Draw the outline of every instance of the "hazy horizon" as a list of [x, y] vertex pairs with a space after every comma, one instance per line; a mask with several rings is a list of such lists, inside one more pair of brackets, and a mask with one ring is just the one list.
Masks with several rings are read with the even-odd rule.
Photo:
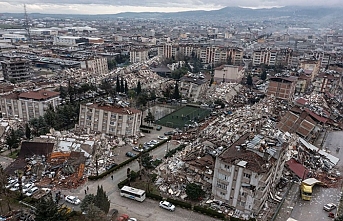
[[313, 0], [309, 2], [305, 0], [232, 0], [228, 3], [221, 0], [175, 0], [172, 2], [167, 2], [159, 0], [134, 0], [126, 1], [116, 0], [112, 1], [104, 0], [60, 0], [57, 4], [55, 0], [0, 0], [0, 13], [23, 13], [24, 9], [23, 5], [26, 4], [27, 12], [30, 13], [55, 14], [83, 14], [87, 15], [102, 14], [115, 14], [123, 12], [176, 12], [200, 10], [207, 10], [205, 11], [220, 9], [226, 7], [237, 7], [257, 9], [260, 8], [267, 8], [289, 6], [310, 6], [343, 7], [343, 1], [339, 0], [329, 0], [325, 1]]

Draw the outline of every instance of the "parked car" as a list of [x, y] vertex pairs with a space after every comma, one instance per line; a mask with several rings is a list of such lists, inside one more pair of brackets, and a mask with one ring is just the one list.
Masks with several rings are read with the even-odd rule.
[[327, 203], [329, 204], [324, 205], [323, 209], [328, 212], [329, 212], [335, 209], [336, 208], [338, 207], [336, 205], [332, 203]]
[[169, 138], [167, 136], [159, 135], [158, 138], [160, 140], [167, 140]]
[[156, 128], [157, 131], [160, 131], [162, 128], [162, 126], [158, 125]]
[[9, 188], [16, 184], [18, 181], [17, 179], [12, 179], [8, 181], [8, 183], [5, 187], [5, 188]]
[[139, 152], [143, 152], [144, 151], [143, 147], [142, 150], [140, 147], [136, 146], [135, 146], [131, 149], [133, 149], [133, 151]]
[[127, 152], [126, 155], [128, 157], [135, 157], [137, 155], [135, 153], [131, 152]]
[[28, 183], [23, 186], [22, 191], [24, 194], [29, 190], [35, 186], [33, 183]]
[[174, 132], [172, 131], [168, 131], [163, 134], [166, 136], [174, 135]]
[[159, 142], [156, 140], [151, 140], [150, 143], [154, 145], [158, 144]]
[[72, 204], [77, 205], [81, 203], [81, 200], [74, 196], [72, 196], [68, 195], [68, 197], [67, 195], [65, 199], [66, 201], [67, 202], [68, 202]]
[[113, 163], [111, 164], [106, 166], [106, 170], [109, 170], [113, 168], [118, 165], [117, 163]]
[[175, 206], [169, 202], [167, 201], [160, 201], [159, 206], [164, 209], [171, 211], [175, 211]]
[[148, 146], [150, 148], [154, 147], [155, 144], [154, 144], [150, 142], [146, 142], [146, 144], [145, 142], [143, 146]]
[[19, 190], [19, 183], [17, 183], [13, 185], [10, 189], [11, 191], [15, 191]]
[[35, 187], [32, 188], [25, 193], [25, 195], [30, 197], [31, 196], [39, 190], [39, 188], [35, 186]]

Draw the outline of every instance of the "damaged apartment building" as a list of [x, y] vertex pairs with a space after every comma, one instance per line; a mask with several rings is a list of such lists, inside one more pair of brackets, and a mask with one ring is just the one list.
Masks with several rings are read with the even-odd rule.
[[246, 218], [259, 214], [273, 190], [281, 176], [285, 161], [285, 155], [288, 145], [282, 138], [262, 135], [258, 134], [247, 133], [242, 136], [225, 151], [216, 158], [212, 187], [212, 193], [215, 199], [220, 200], [235, 208], [234, 215]]

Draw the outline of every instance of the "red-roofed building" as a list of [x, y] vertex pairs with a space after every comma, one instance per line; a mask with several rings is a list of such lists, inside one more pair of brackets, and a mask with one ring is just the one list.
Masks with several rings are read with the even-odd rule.
[[142, 111], [132, 108], [126, 108], [117, 106], [109, 105], [105, 105], [89, 103], [90, 104], [82, 105], [80, 106], [79, 125], [81, 129], [85, 129], [93, 131], [99, 131], [99, 132], [113, 135], [118, 136], [135, 136], [139, 132], [139, 128], [141, 121]]
[[45, 111], [51, 104], [54, 109], [59, 104], [60, 100], [58, 92], [51, 91], [45, 90], [40, 90], [36, 91], [32, 91], [20, 93], [13, 93], [6, 95], [0, 96], [0, 106], [1, 112], [3, 117], [8, 118], [13, 118], [15, 117], [21, 119], [26, 122], [34, 118], [44, 115]]

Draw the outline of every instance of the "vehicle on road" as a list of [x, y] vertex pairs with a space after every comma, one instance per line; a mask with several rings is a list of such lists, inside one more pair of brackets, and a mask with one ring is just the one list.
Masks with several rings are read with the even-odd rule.
[[23, 186], [22, 191], [24, 194], [29, 190], [35, 186], [33, 183], [28, 183]]
[[74, 196], [72, 196], [68, 195], [68, 197], [67, 195], [65, 199], [66, 201], [67, 202], [68, 202], [72, 204], [77, 205], [81, 203], [81, 200]]
[[151, 140], [150, 143], [154, 145], [158, 144], [159, 142], [156, 140]]
[[300, 185], [300, 190], [302, 199], [307, 201], [311, 200], [312, 196], [312, 190], [313, 186], [317, 184], [321, 184], [322, 183], [318, 180], [314, 178], [309, 178], [304, 180], [303, 180]]
[[162, 128], [162, 126], [158, 125], [156, 128], [157, 131], [160, 131]]
[[166, 136], [174, 135], [174, 132], [172, 131], [168, 131], [163, 134]]
[[144, 150], [144, 149], [137, 146], [135, 146], [131, 149], [133, 149], [133, 151], [139, 152], [143, 152]]
[[33, 187], [25, 193], [25, 195], [30, 197], [31, 196], [40, 190], [39, 189], [39, 188], [35, 186], [36, 187]]
[[135, 218], [130, 218], [127, 214], [124, 214], [120, 215], [120, 217], [118, 217], [117, 221], [137, 221], [137, 219]]
[[131, 152], [126, 152], [126, 156], [129, 157], [135, 157], [137, 155], [135, 153]]
[[167, 140], [169, 138], [167, 136], [159, 135], [158, 138], [160, 140]]
[[167, 201], [160, 201], [159, 206], [164, 209], [171, 211], [175, 211], [175, 206], [169, 202]]
[[109, 170], [113, 168], [118, 165], [117, 163], [113, 163], [111, 164], [107, 166], [106, 165], [106, 170]]
[[324, 205], [323, 209], [328, 212], [329, 212], [337, 208], [337, 206], [336, 205], [332, 203], [327, 203], [329, 204]]
[[143, 146], [147, 146], [151, 148], [155, 146], [156, 145], [150, 142], [145, 142]]
[[121, 188], [120, 194], [121, 196], [136, 200], [141, 202], [145, 200], [146, 196], [146, 194], [144, 190], [139, 189], [127, 186], [125, 186]]

